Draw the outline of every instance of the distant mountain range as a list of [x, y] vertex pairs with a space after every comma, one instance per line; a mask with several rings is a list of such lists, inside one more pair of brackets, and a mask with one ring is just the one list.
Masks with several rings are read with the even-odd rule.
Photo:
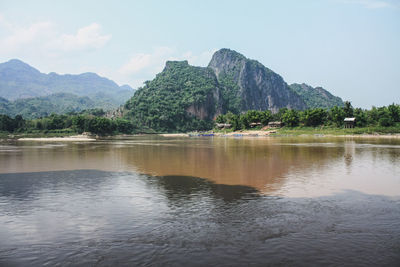
[[314, 88], [306, 84], [296, 84], [288, 85], [281, 76], [255, 60], [249, 59], [237, 52], [229, 49], [222, 49], [214, 53], [208, 67], [197, 67], [189, 65], [187, 61], [168, 61], [163, 71], [136, 92], [128, 85], [119, 86], [113, 81], [93, 73], [85, 73], [77, 75], [66, 74], [60, 75], [53, 72], [48, 74], [43, 73], [20, 60], [15, 59], [0, 64], [0, 113], [13, 116], [20, 114], [27, 118], [42, 117], [54, 113], [78, 112], [85, 109], [100, 108], [107, 110], [113, 110], [125, 103], [123, 114], [134, 121], [139, 126], [143, 126], [159, 130], [182, 130], [195, 129], [202, 125], [209, 123], [218, 115], [229, 111], [237, 114], [250, 110], [269, 110], [276, 112], [283, 107], [302, 110], [307, 108], [343, 106], [343, 101], [321, 87]]
[[321, 87], [314, 88], [305, 84], [294, 84], [289, 86], [280, 75], [267, 68], [257, 61], [249, 59], [237, 52], [229, 49], [222, 49], [214, 53], [208, 67], [197, 67], [189, 65], [187, 61], [167, 61], [165, 68], [151, 81], [146, 82], [144, 87], [138, 89], [136, 93], [125, 105], [125, 115], [129, 117], [138, 125], [162, 131], [182, 131], [200, 129], [218, 115], [229, 111], [237, 114], [250, 110], [269, 110], [273, 112], [278, 112], [280, 108], [288, 108], [302, 110], [315, 107], [330, 108], [334, 106], [343, 106], [343, 101], [338, 97], [334, 96]]
[[0, 64], [0, 97], [4, 99], [0, 101], [0, 112], [4, 114], [13, 115], [20, 114], [28, 118], [44, 116], [53, 112], [58, 113], [63, 113], [71, 111], [79, 111], [90, 108], [102, 108], [106, 110], [110, 110], [116, 108], [127, 101], [134, 94], [134, 90], [128, 85], [119, 86], [113, 81], [93, 73], [85, 73], [77, 75], [66, 74], [62, 75], [53, 72], [48, 74], [42, 73], [29, 65], [16, 59]]

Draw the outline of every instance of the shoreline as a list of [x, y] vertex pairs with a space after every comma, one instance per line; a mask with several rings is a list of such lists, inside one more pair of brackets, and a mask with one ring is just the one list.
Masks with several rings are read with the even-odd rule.
[[89, 137], [90, 136], [84, 135], [76, 135], [74, 136], [54, 137], [26, 137], [15, 139], [18, 141], [55, 141], [59, 142], [59, 141], [63, 142], [80, 141], [96, 141], [97, 139]]
[[[238, 131], [226, 133], [218, 132], [207, 133], [206, 136], [208, 136], [211, 134], [215, 137], [339, 137], [344, 138], [342, 137], [357, 138], [396, 138], [394, 139], [400, 138], [400, 133], [386, 134], [355, 134], [351, 133], [347, 134], [345, 133], [341, 134], [309, 133], [294, 134], [290, 133], [279, 133], [279, 130], [244, 130], [242, 131]], [[194, 137], [198, 136], [201, 137], [202, 135], [198, 133], [174, 133], [168, 134], [159, 134], [160, 136], [167, 137]]]
[[[286, 132], [280, 133], [278, 128], [277, 130], [245, 130], [226, 133], [220, 132], [194, 133], [161, 133], [156, 135], [167, 138], [188, 137], [224, 137], [237, 138], [243, 137], [247, 138], [252, 137], [262, 137], [260, 138], [269, 137], [328, 137], [351, 138], [373, 138], [396, 139], [400, 139], [400, 133], [386, 134], [357, 134], [351, 133], [347, 134], [345, 133], [335, 134], [319, 132], [311, 133], [302, 133], [296, 134], [295, 131], [288, 133]], [[147, 134], [135, 134], [131, 135], [120, 135], [108, 136], [97, 138], [93, 136], [83, 135], [75, 135], [39, 137], [19, 137], [15, 136], [4, 138], [0, 138], [0, 140], [31, 141], [38, 141], [47, 142], [51, 141], [62, 142], [85, 141], [96, 141], [105, 138], [111, 138], [109, 139], [125, 137], [143, 136]]]

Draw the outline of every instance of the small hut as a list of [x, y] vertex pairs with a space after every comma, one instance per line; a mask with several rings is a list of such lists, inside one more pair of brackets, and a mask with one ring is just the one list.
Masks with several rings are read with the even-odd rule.
[[227, 123], [218, 123], [216, 124], [217, 128], [222, 129], [227, 129], [232, 127], [232, 125]]
[[345, 118], [344, 121], [344, 127], [347, 128], [354, 128], [355, 124], [355, 119], [354, 117], [352, 118]]
[[274, 121], [276, 122], [270, 122], [268, 123], [268, 127], [273, 128], [279, 128], [283, 126], [282, 122], [278, 121]]
[[261, 126], [262, 124], [259, 122], [252, 122], [254, 123], [250, 123], [249, 126], [252, 128], [257, 126]]

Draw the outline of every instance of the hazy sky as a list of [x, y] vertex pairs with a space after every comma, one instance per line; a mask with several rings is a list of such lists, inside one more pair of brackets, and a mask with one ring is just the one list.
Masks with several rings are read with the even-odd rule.
[[133, 87], [141, 86], [142, 82], [153, 78], [164, 66], [167, 59], [181, 60], [186, 59], [193, 65], [206, 66], [215, 50], [222, 48], [230, 48], [259, 61], [279, 74], [289, 83], [304, 82], [314, 86], [322, 86], [334, 94], [352, 102], [354, 106], [368, 107], [386, 105], [393, 102], [400, 103], [400, 0], [334, 0], [226, 1], [187, 0], [175, 1], [168, 0], [160, 1], [80, 1], [39, 1], [0, 0], [0, 63], [16, 57], [44, 72], [73, 73], [96, 72], [121, 84], [127, 83]]

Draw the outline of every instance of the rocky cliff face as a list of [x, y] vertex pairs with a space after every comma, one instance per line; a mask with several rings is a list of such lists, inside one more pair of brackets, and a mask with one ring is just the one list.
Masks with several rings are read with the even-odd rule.
[[135, 94], [125, 105], [125, 115], [130, 118], [139, 126], [146, 127], [162, 131], [176, 131], [199, 130], [212, 126], [212, 121], [217, 115], [230, 111], [237, 114], [251, 110], [269, 110], [273, 112], [278, 112], [280, 108], [287, 108], [300, 110], [308, 108], [302, 97], [289, 87], [282, 77], [255, 60], [251, 60], [232, 50], [226, 49], [221, 49], [214, 54], [208, 67], [198, 67], [190, 66], [187, 61], [168, 61], [163, 71], [151, 81], [146, 82], [144, 87], [138, 89]]
[[267, 68], [257, 61], [248, 59], [242, 55], [232, 50], [226, 49], [221, 49], [214, 54], [208, 67], [214, 70], [219, 82], [226, 85], [227, 80], [236, 85], [236, 89], [225, 86], [226, 94], [239, 98], [239, 104], [238, 108], [240, 112], [251, 110], [270, 110], [273, 112], [278, 112], [280, 108], [285, 107], [295, 109], [305, 109], [306, 105], [302, 99], [290, 88], [280, 75]]

